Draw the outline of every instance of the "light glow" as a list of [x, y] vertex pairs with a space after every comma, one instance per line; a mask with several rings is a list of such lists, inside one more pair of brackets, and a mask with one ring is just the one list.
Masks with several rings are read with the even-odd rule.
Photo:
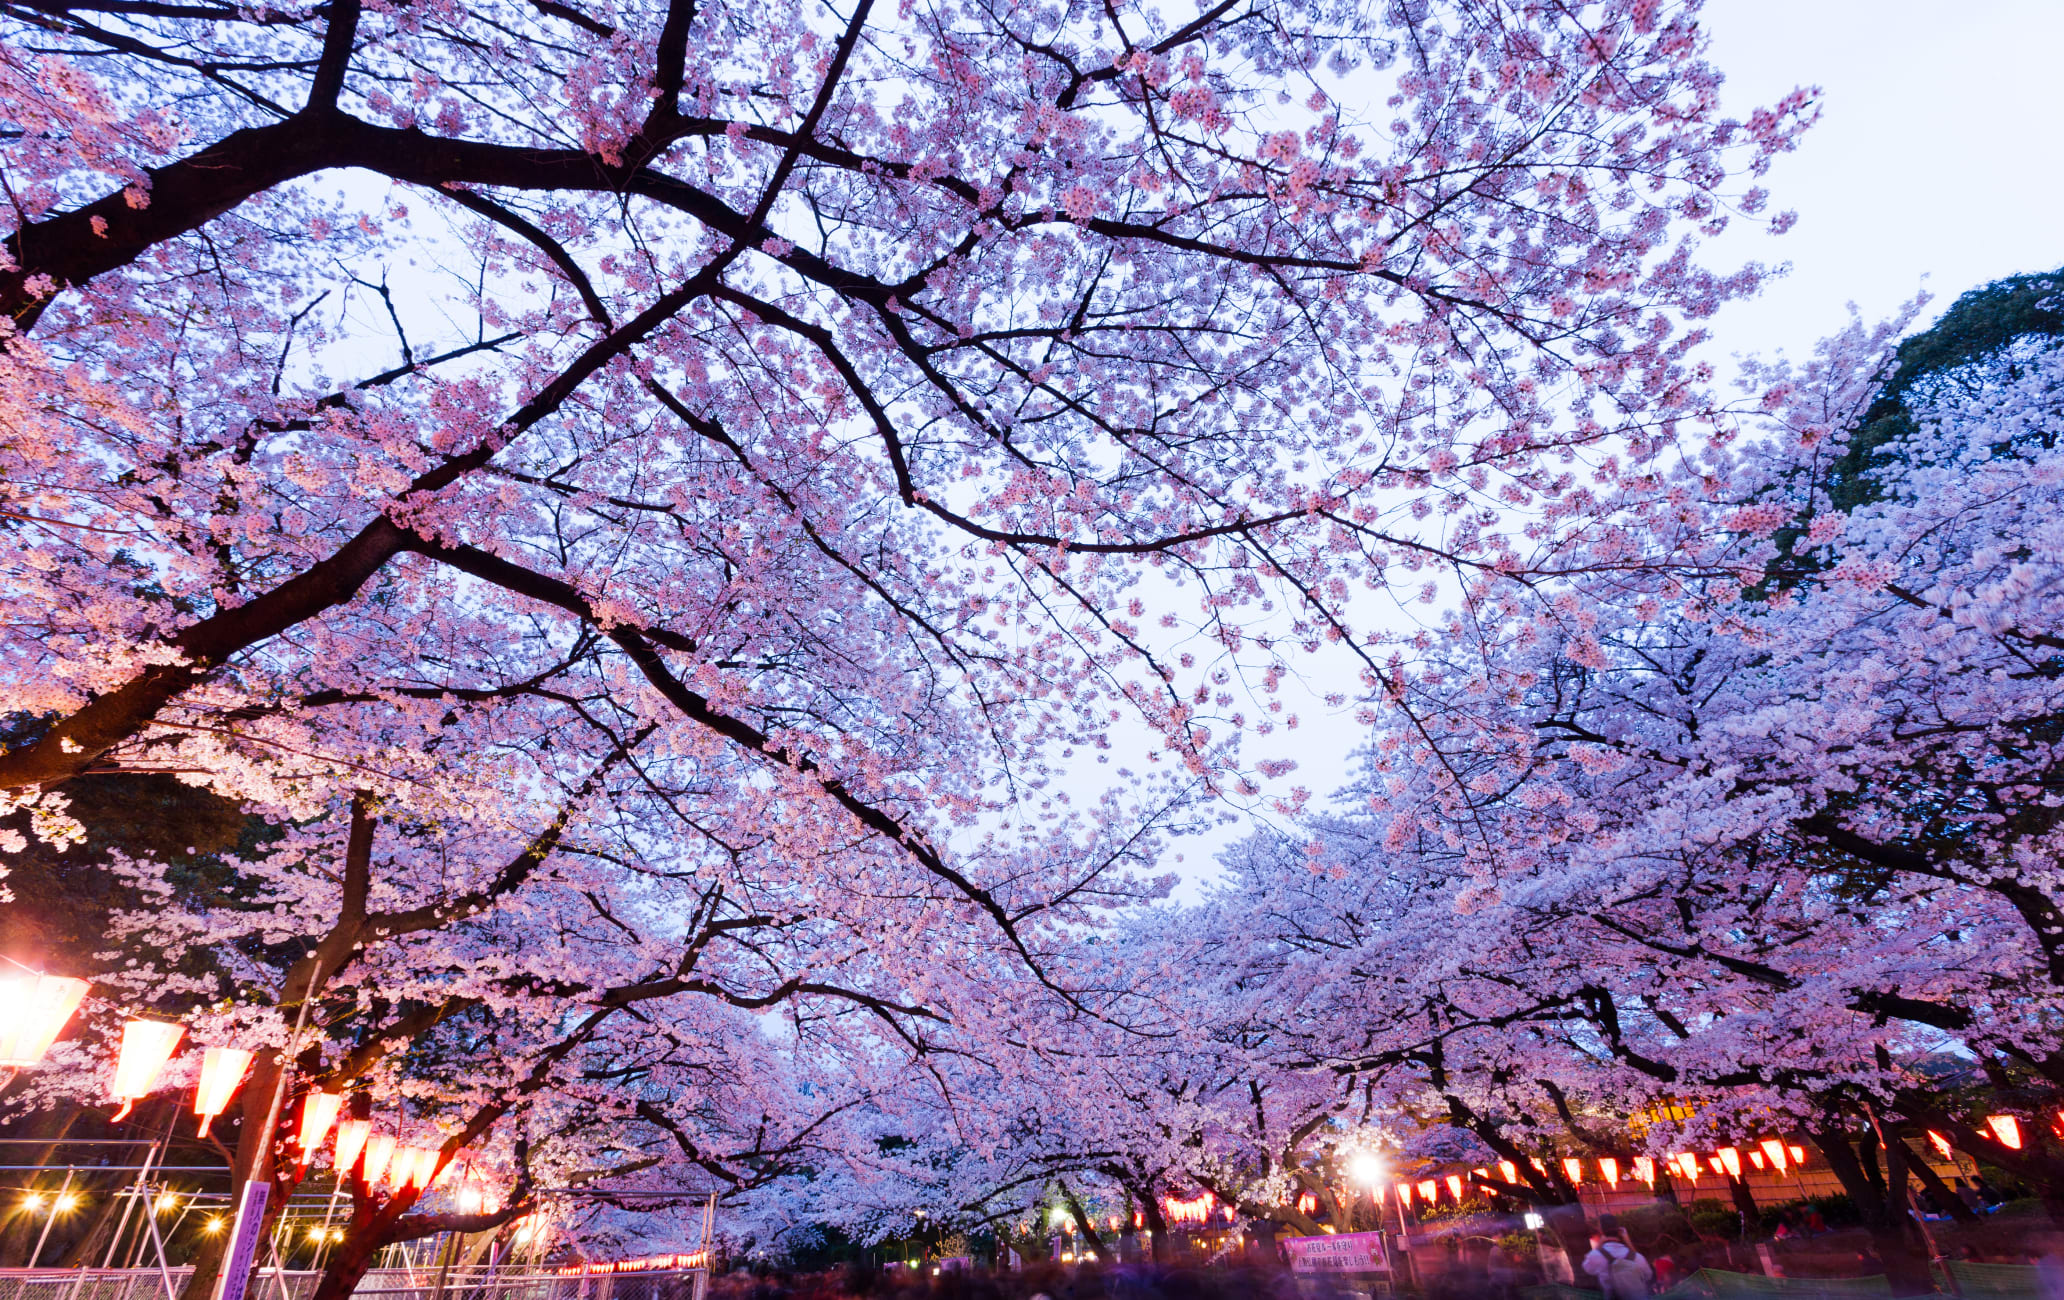
[[297, 1140], [304, 1165], [325, 1139], [340, 1110], [343, 1099], [341, 1094], [315, 1090], [305, 1097]]
[[2009, 1115], [1992, 1115], [1986, 1120], [1994, 1136], [2002, 1145], [2017, 1151], [2023, 1146], [2018, 1119]]
[[229, 1047], [209, 1047], [204, 1050], [203, 1062], [194, 1100], [194, 1113], [200, 1117], [199, 1136], [206, 1136], [213, 1118], [226, 1110], [232, 1097], [242, 1081], [253, 1056], [251, 1051]]
[[363, 1159], [363, 1178], [368, 1187], [377, 1186], [387, 1174], [396, 1151], [397, 1141], [393, 1136], [381, 1134], [370, 1137], [366, 1142]]
[[368, 1120], [351, 1119], [337, 1124], [334, 1156], [336, 1169], [341, 1174], [348, 1174], [366, 1147], [372, 1126]]
[[128, 1114], [136, 1101], [148, 1095], [185, 1035], [185, 1026], [166, 1022], [132, 1019], [125, 1024], [111, 1093], [124, 1104], [111, 1119], [119, 1121]]
[[1764, 1139], [1759, 1145], [1763, 1153], [1773, 1167], [1781, 1174], [1785, 1173], [1790, 1163], [1785, 1145], [1780, 1139]]
[[59, 976], [35, 975], [0, 978], [0, 1068], [17, 1068], [39, 1064], [90, 988], [85, 980]]

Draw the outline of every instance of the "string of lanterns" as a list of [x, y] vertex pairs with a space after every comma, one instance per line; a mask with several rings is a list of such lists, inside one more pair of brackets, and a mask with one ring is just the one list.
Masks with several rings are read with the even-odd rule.
[[[340, 1093], [312, 1091], [305, 1096], [298, 1128], [299, 1167], [303, 1172], [335, 1127], [333, 1166], [342, 1175], [358, 1167], [368, 1189], [423, 1190], [445, 1182], [457, 1165], [445, 1164], [441, 1147], [405, 1145], [394, 1135], [373, 1133], [370, 1119], [338, 1119], [344, 1099]], [[16, 1070], [40, 1064], [88, 994], [87, 980], [39, 974], [0, 977], [0, 1069]], [[109, 1093], [121, 1104], [110, 1120], [126, 1119], [137, 1102], [150, 1095], [185, 1041], [186, 1026], [170, 1022], [131, 1017], [124, 1023]], [[255, 1053], [239, 1047], [204, 1046], [192, 1110], [200, 1121], [197, 1135], [205, 1137], [213, 1120], [227, 1110], [249, 1071]], [[500, 1208], [470, 1169], [458, 1196], [463, 1211]]]

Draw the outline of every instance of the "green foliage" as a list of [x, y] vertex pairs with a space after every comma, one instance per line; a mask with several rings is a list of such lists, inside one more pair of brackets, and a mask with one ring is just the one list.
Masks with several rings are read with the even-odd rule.
[[1496, 1245], [1517, 1261], [1524, 1261], [1534, 1259], [1538, 1252], [1538, 1239], [1534, 1233], [1521, 1231], [1501, 1234], [1495, 1238]]
[[1687, 1217], [1693, 1229], [1702, 1237], [1717, 1238], [1734, 1238], [1740, 1236], [1741, 1220], [1739, 1213], [1729, 1204], [1715, 1199], [1700, 1199], [1693, 1202], [1687, 1211]]
[[1932, 327], [1900, 344], [1895, 369], [1851, 436], [1845, 455], [1831, 467], [1827, 486], [1832, 505], [1845, 512], [1876, 499], [1880, 491], [1871, 470], [1887, 444], [1911, 433], [1913, 406], [1949, 385], [1986, 383], [2018, 364], [2024, 348], [2064, 339], [2064, 268], [2056, 272], [2008, 277], [1964, 293]]

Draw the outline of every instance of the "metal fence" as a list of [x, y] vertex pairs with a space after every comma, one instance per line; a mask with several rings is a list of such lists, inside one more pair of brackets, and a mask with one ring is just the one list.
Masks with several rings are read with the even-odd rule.
[[[363, 1300], [704, 1300], [708, 1286], [706, 1269], [681, 1269], [575, 1275], [481, 1267], [375, 1269], [368, 1272], [352, 1295]], [[0, 1300], [162, 1300], [179, 1295], [191, 1273], [191, 1269], [0, 1269]], [[311, 1270], [279, 1271], [267, 1268], [256, 1271], [246, 1292], [247, 1300], [309, 1300], [322, 1274]]]

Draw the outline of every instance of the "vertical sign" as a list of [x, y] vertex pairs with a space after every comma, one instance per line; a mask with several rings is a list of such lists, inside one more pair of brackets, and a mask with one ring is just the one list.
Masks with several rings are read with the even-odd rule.
[[271, 1188], [269, 1179], [250, 1179], [244, 1185], [215, 1293], [215, 1300], [243, 1300], [258, 1244], [262, 1235], [263, 1222]]

